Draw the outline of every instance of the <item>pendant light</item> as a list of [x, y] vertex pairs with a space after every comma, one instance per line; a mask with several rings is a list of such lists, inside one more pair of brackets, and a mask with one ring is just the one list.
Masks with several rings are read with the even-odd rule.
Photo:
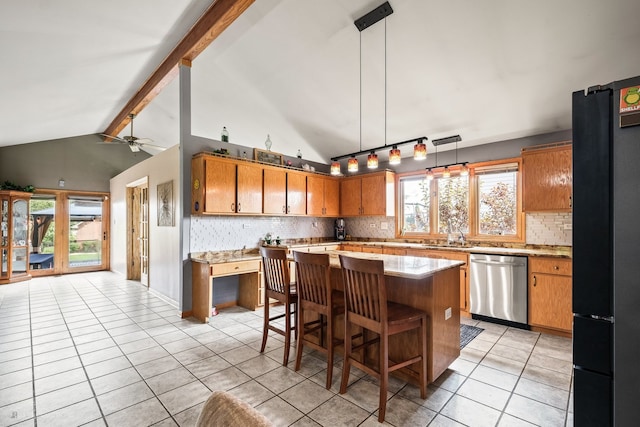
[[427, 177], [425, 177], [427, 181], [432, 181], [434, 178], [434, 174], [431, 168], [430, 167], [427, 171], [426, 176]]
[[357, 172], [359, 167], [357, 158], [354, 156], [348, 160], [348, 166], [347, 168], [348, 172]]
[[375, 155], [375, 151], [372, 150], [368, 156], [367, 161], [367, 167], [370, 169], [377, 169], [378, 167], [378, 157], [376, 153]]
[[451, 174], [449, 169], [446, 165], [442, 174], [442, 177], [445, 178], [450, 178]]
[[331, 167], [330, 171], [331, 175], [341, 175], [341, 166], [339, 162], [337, 161], [333, 161], [331, 165]]
[[397, 145], [393, 145], [391, 150], [389, 152], [389, 164], [392, 165], [397, 165], [401, 163], [401, 152], [397, 147]]
[[413, 156], [414, 160], [425, 160], [427, 157], [427, 151], [426, 144], [422, 141], [424, 140], [420, 140], [415, 144], [414, 148], [414, 152]]

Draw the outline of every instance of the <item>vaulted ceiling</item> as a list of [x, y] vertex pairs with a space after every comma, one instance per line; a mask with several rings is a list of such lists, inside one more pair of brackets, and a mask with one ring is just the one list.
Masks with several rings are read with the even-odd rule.
[[[571, 92], [640, 74], [640, 58], [638, 54], [640, 2], [633, 0], [575, 0], [530, 2], [507, 0], [472, 1], [390, 0], [394, 14], [360, 33], [352, 22], [380, 4], [382, 0], [257, 0], [192, 62], [192, 133], [219, 140], [222, 126], [228, 127], [232, 143], [263, 149], [267, 133], [273, 142], [272, 150], [293, 156], [299, 148], [307, 159], [326, 162], [334, 156], [382, 145], [391, 143], [423, 135], [434, 139], [460, 133], [462, 147], [571, 128]], [[112, 0], [99, 2], [82, 0], [9, 0], [0, 2], [0, 52], [4, 60], [0, 72], [0, 147], [104, 132], [137, 91], [212, 3], [199, 0]], [[156, 145], [168, 147], [179, 143], [178, 82], [176, 78], [135, 118], [135, 136], [153, 139]], [[119, 135], [129, 135], [128, 126]]]

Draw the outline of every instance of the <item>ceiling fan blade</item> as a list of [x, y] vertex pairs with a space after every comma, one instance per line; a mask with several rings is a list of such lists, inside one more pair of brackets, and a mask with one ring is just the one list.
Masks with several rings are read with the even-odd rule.
[[153, 140], [149, 138], [137, 138], [136, 137], [135, 142], [142, 144], [149, 144], [153, 143]]
[[147, 143], [139, 143], [139, 145], [143, 148], [150, 148], [162, 151], [166, 150], [166, 147], [161, 146], [153, 144]]
[[114, 136], [106, 134], [100, 134], [100, 136], [102, 136], [107, 139], [110, 139], [110, 141], [104, 140], [106, 141], [102, 141], [102, 143], [109, 144], [113, 142], [123, 143], [128, 142], [122, 138], [118, 137], [119, 136]]

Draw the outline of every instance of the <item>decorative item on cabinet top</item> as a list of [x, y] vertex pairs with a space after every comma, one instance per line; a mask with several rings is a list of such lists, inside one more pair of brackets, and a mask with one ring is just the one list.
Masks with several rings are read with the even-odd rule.
[[272, 164], [279, 165], [284, 165], [284, 155], [270, 151], [261, 150], [261, 149], [254, 148], [254, 159], [259, 162]]

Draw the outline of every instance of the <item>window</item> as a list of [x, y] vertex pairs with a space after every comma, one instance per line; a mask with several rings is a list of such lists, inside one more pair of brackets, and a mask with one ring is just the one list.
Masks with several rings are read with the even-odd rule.
[[517, 171], [500, 171], [498, 172], [490, 172], [478, 175], [477, 180], [479, 207], [478, 230], [478, 234], [485, 235], [517, 235]]
[[398, 226], [404, 236], [423, 238], [442, 239], [443, 235], [463, 233], [466, 239], [484, 240], [523, 241], [524, 230], [519, 189], [520, 178], [518, 172], [520, 164], [520, 158], [499, 161], [478, 163], [474, 165], [469, 165], [470, 175], [464, 177], [457, 174], [453, 167], [451, 177], [445, 178], [440, 176], [428, 182], [423, 171], [399, 175], [398, 186], [399, 201]]
[[438, 198], [438, 234], [456, 233], [461, 232], [467, 234], [469, 231], [469, 177], [455, 176], [448, 178], [437, 178]]
[[403, 233], [423, 233], [428, 234], [430, 231], [430, 199], [429, 182], [423, 176], [419, 177], [411, 177], [402, 181], [400, 193], [402, 202], [402, 227]]

